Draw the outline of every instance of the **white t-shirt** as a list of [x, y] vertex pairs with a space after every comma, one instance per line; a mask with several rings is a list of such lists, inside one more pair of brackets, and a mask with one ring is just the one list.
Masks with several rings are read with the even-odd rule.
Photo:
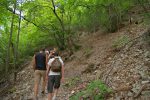
[[[59, 62], [60, 61], [63, 67], [64, 63], [60, 56], [57, 57], [53, 58], [51, 58], [48, 63], [49, 66], [51, 66], [52, 62], [56, 59], [54, 58], [59, 58]], [[52, 75], [60, 75], [60, 72], [54, 72], [51, 70], [50, 69], [49, 76]]]

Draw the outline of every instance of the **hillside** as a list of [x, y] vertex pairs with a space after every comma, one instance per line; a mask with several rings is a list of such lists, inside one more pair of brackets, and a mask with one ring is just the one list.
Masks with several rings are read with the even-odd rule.
[[[126, 27], [115, 33], [104, 34], [99, 31], [91, 35], [85, 36], [80, 38], [80, 42], [81, 48], [70, 57], [69, 60], [65, 61], [65, 82], [62, 84], [58, 98], [58, 100], [68, 100], [70, 96], [85, 88], [88, 83], [94, 80], [102, 80], [108, 87], [112, 89], [112, 93], [108, 94], [106, 98], [108, 100], [149, 100], [150, 98], [150, 60], [150, 45], [146, 38], [149, 38], [150, 33], [147, 32], [147, 30], [143, 24], [139, 24], [137, 25], [131, 25], [130, 28]], [[33, 92], [33, 84], [34, 80], [33, 75], [33, 71], [29, 63], [21, 72], [19, 72], [17, 81], [14, 87], [11, 88], [8, 93], [2, 96], [2, 100], [32, 100]], [[115, 40], [119, 40], [120, 37], [126, 37], [128, 38], [123, 46], [119, 47], [113, 46]], [[39, 100], [44, 100], [47, 98], [46, 95], [42, 95]], [[66, 58], [63, 55], [62, 58]]]

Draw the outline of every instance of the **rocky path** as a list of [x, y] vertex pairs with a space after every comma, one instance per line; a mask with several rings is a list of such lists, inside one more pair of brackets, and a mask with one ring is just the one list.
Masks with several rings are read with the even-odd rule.
[[[124, 35], [130, 37], [131, 40], [140, 35], [145, 31], [143, 27], [139, 25], [140, 26], [131, 27], [131, 29], [132, 33], [128, 33], [127, 29], [123, 29], [118, 32], [106, 35], [97, 33], [96, 35], [93, 35], [81, 40], [82, 48], [73, 55], [70, 57], [69, 61], [65, 62], [65, 81], [61, 86], [57, 100], [69, 100], [69, 96], [73, 94], [77, 91], [81, 89], [86, 85], [83, 85], [95, 79], [99, 79], [104, 81], [111, 89], [112, 87], [113, 93], [106, 99], [109, 100], [150, 100], [150, 52], [149, 45], [144, 42], [142, 37], [140, 38], [135, 41], [130, 43], [126, 46], [120, 51], [114, 51], [112, 48], [113, 41], [117, 39], [119, 37]], [[28, 67], [23, 68], [25, 69], [18, 73], [18, 78], [15, 86], [11, 89], [10, 88], [10, 93], [9, 93], [3, 97], [2, 96], [2, 100], [32, 100], [33, 94], [33, 86], [34, 80], [33, 73], [34, 73], [29, 63]], [[47, 100], [47, 94], [43, 95], [42, 95], [39, 90], [39, 100]]]

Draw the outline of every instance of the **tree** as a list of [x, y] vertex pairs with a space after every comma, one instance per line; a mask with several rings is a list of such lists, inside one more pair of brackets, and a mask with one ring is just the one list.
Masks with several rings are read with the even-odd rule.
[[[12, 40], [12, 36], [13, 32], [14, 20], [15, 16], [16, 15], [12, 14], [12, 19], [11, 23], [10, 34], [9, 38], [7, 51], [6, 62], [6, 74], [8, 71], [8, 69], [10, 65], [9, 66], [10, 62], [10, 48]], [[13, 9], [14, 7], [13, 13], [15, 13], [16, 9], [16, 0], [14, 2], [14, 4]]]

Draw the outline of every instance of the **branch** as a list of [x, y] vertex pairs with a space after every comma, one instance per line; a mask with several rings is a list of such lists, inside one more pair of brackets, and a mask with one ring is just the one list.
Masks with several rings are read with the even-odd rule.
[[76, 7], [81, 6], [81, 7], [85, 7], [89, 9], [93, 7], [102, 7], [106, 8], [110, 6], [111, 5], [98, 4], [89, 5], [87, 4], [79, 4], [77, 5], [76, 6]]
[[60, 18], [56, 12], [56, 10], [55, 5], [53, 0], [51, 0], [53, 7], [53, 12], [59, 21], [61, 25], [63, 33], [65, 30], [64, 25], [62, 20]]
[[[38, 25], [32, 21], [28, 19], [23, 16], [21, 16], [21, 18], [30, 23], [39, 28], [43, 30], [47, 30], [50, 31], [50, 29], [46, 27], [42, 27]], [[14, 14], [18, 16], [20, 16], [20, 15], [14, 12], [13, 9], [12, 9], [1, 3], [0, 4], [0, 5], [4, 7], [5, 9]], [[41, 5], [36, 5], [36, 6], [40, 6]], [[49, 8], [53, 9], [50, 7], [49, 7]], [[52, 25], [51, 25], [52, 27], [54, 26]], [[47, 5], [47, 7], [48, 7], [48, 6]], [[34, 7], [35, 7], [35, 6], [34, 6]]]

